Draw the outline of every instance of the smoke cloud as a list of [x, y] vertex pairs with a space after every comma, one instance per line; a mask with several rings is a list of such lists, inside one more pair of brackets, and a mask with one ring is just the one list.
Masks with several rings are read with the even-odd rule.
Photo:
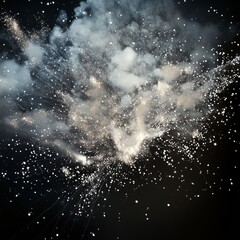
[[[9, 28], [18, 42], [25, 60], [20, 63], [16, 60], [1, 60], [0, 65], [0, 97], [9, 100], [4, 103], [7, 107], [10, 100], [13, 105], [14, 113], [10, 112], [3, 117], [2, 123], [14, 129], [20, 133], [36, 140], [41, 144], [46, 144], [64, 153], [77, 162], [86, 165], [106, 159], [117, 159], [131, 165], [148, 147], [148, 143], [155, 138], [160, 137], [171, 130], [186, 134], [190, 139], [199, 137], [199, 122], [212, 112], [212, 104], [208, 101], [232, 80], [223, 81], [221, 77], [225, 66], [218, 67], [215, 46], [219, 33], [215, 25], [203, 26], [194, 21], [185, 20], [172, 1], [144, 1], [140, 0], [126, 1], [89, 0], [81, 3], [75, 10], [75, 19], [67, 26], [67, 15], [63, 10], [59, 15], [56, 25], [51, 31], [48, 41], [41, 39], [41, 34], [36, 38], [30, 38], [25, 36], [17, 22], [12, 18], [7, 19]], [[236, 65], [239, 59], [234, 59]]]

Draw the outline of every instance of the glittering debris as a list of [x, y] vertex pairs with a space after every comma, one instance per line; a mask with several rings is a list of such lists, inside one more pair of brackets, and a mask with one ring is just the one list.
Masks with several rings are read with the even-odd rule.
[[[62, 211], [63, 216], [69, 202], [73, 201], [74, 209], [71, 214], [81, 216], [86, 212], [92, 212], [94, 200], [112, 189], [116, 191], [131, 183], [135, 190], [146, 184], [156, 184], [163, 179], [163, 175], [158, 166], [160, 161], [171, 169], [164, 177], [179, 182], [178, 191], [186, 184], [185, 173], [197, 171], [204, 179], [204, 191], [206, 187], [205, 175], [215, 175], [218, 171], [211, 171], [211, 162], [205, 164], [200, 161], [207, 145], [218, 146], [215, 135], [209, 129], [210, 124], [223, 124], [231, 118], [226, 115], [227, 107], [218, 108], [222, 92], [239, 78], [239, 57], [227, 53], [218, 39], [220, 33], [214, 25], [206, 27], [182, 17], [176, 6], [167, 1], [154, 1], [154, 6], [147, 1], [112, 1], [94, 0], [81, 3], [75, 10], [75, 19], [67, 27], [67, 13], [61, 12], [56, 24], [48, 36], [48, 40], [44, 39], [45, 30], [32, 34], [24, 31], [19, 23], [11, 16], [5, 16], [4, 20], [16, 44], [10, 59], [3, 53], [0, 65], [0, 95], [4, 112], [2, 122], [4, 127], [17, 136], [11, 140], [3, 140], [2, 146], [3, 150], [20, 154], [27, 152], [29, 157], [22, 162], [19, 171], [14, 172], [14, 176], [21, 176], [24, 186], [29, 186], [37, 196], [36, 186], [60, 181], [69, 190], [64, 190], [56, 202], [65, 206]], [[142, 175], [144, 182], [137, 184], [132, 175]], [[1, 178], [8, 179], [12, 178], [7, 171], [1, 171]], [[191, 179], [188, 183], [191, 188], [197, 188], [198, 184]], [[32, 177], [38, 175], [44, 176], [42, 180], [31, 181]], [[199, 193], [187, 195], [189, 199], [201, 197]], [[229, 192], [235, 182], [229, 179]], [[232, 45], [239, 47], [239, 43], [233, 40]], [[30, 210], [27, 215], [30, 217], [35, 214]], [[218, 14], [212, 7], [208, 11]], [[149, 221], [149, 216], [147, 212], [144, 217]], [[140, 205], [139, 201], [135, 199], [135, 205]], [[47, 192], [52, 193], [53, 189], [49, 188]], [[14, 198], [21, 197], [19, 192]], [[54, 5], [54, 1], [45, 4]], [[168, 202], [166, 207], [173, 207]], [[229, 129], [231, 133], [237, 130]], [[91, 232], [92, 238], [96, 234]]]

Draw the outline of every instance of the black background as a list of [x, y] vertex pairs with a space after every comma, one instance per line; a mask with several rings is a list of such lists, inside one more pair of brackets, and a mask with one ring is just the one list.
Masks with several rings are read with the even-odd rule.
[[[60, 193], [65, 186], [61, 181], [56, 180], [48, 183], [48, 187], [40, 184], [34, 187], [46, 197], [41, 198], [33, 193], [32, 188], [21, 190], [23, 184], [21, 179], [16, 177], [14, 172], [20, 171], [21, 162], [26, 158], [26, 153], [16, 153], [6, 148], [7, 142], [2, 142], [0, 167], [12, 173], [12, 177], [10, 181], [0, 179], [0, 225], [1, 239], [44, 239], [44, 237], [55, 239], [81, 239], [84, 233], [83, 239], [102, 239], [106, 240], [119, 239], [207, 239], [236, 239], [239, 234], [240, 199], [239, 194], [240, 184], [239, 180], [240, 156], [235, 150], [239, 149], [239, 145], [229, 140], [228, 128], [239, 129], [240, 121], [239, 107], [240, 101], [237, 95], [231, 96], [232, 91], [239, 93], [239, 83], [237, 82], [228, 87], [222, 94], [222, 98], [227, 97], [227, 101], [220, 101], [219, 106], [233, 106], [226, 111], [230, 115], [235, 114], [225, 126], [214, 125], [210, 127], [213, 133], [220, 132], [224, 135], [223, 139], [217, 138], [217, 147], [209, 146], [202, 157], [203, 169], [210, 162], [214, 173], [217, 166], [221, 166], [217, 176], [206, 175], [212, 188], [205, 191], [200, 191], [206, 182], [200, 175], [193, 172], [186, 173], [188, 182], [183, 184], [183, 190], [176, 192], [179, 182], [166, 177], [169, 171], [168, 167], [161, 163], [161, 158], [158, 159], [157, 167], [163, 174], [163, 179], [157, 184], [145, 184], [137, 189], [128, 184], [118, 192], [112, 191], [108, 194], [106, 202], [101, 198], [97, 200], [101, 207], [95, 207], [94, 213], [90, 218], [86, 216], [75, 218], [71, 213], [74, 204], [69, 204], [64, 210], [66, 217], [56, 221], [55, 215], [60, 212], [65, 202], [54, 205]], [[73, 16], [73, 8], [78, 6], [79, 1], [56, 0], [54, 5], [45, 6], [47, 1], [34, 1], [20, 0], [10, 1], [0, 2], [1, 12], [15, 16], [26, 29], [32, 30], [41, 28], [41, 19], [51, 28], [54, 24], [60, 10], [64, 9], [68, 12], [69, 16]], [[238, 24], [239, 20], [237, 1], [202, 1], [189, 1], [187, 9], [183, 3], [179, 5], [181, 10], [186, 17], [198, 16], [198, 20], [204, 24], [210, 19], [214, 21], [233, 21]], [[215, 19], [204, 11], [212, 6], [223, 12], [225, 17]], [[37, 225], [35, 219], [47, 209], [50, 209], [42, 215], [46, 216], [46, 221], [41, 221]], [[136, 181], [138, 186], [144, 183], [144, 179], [136, 174], [132, 176]], [[39, 178], [39, 183], [44, 182], [44, 176], [39, 173], [35, 178]], [[186, 195], [193, 195], [200, 192], [200, 197], [189, 199]], [[17, 159], [17, 163], [4, 160], [4, 157]], [[230, 45], [227, 41], [225, 47], [226, 52], [232, 50]], [[190, 181], [198, 182], [199, 187], [191, 187]], [[29, 209], [34, 209], [32, 218], [27, 216]], [[21, 196], [16, 199], [12, 196], [21, 191]], [[153, 162], [146, 163], [146, 168], [151, 168]], [[45, 192], [49, 188], [55, 188], [53, 192], [49, 193]], [[238, 134], [234, 134], [233, 139], [239, 140]], [[2, 134], [1, 140], [10, 137]], [[145, 215], [146, 211], [150, 220], [146, 221]], [[238, 54], [238, 49], [234, 49], [233, 55]], [[117, 221], [120, 213], [121, 221]], [[56, 233], [60, 233], [60, 237], [56, 237]], [[103, 212], [106, 212], [106, 217], [103, 217]], [[229, 184], [233, 178], [233, 185]], [[9, 202], [13, 198], [13, 203]], [[94, 232], [95, 236], [90, 233]], [[77, 201], [75, 197], [73, 201]]]

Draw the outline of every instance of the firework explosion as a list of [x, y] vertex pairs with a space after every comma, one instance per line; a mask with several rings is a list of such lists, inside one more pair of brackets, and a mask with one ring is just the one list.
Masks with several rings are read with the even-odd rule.
[[125, 0], [117, 1], [94, 0], [80, 3], [80, 7], [74, 8], [75, 18], [69, 23], [66, 12], [61, 12], [53, 29], [44, 28], [34, 33], [25, 31], [13, 17], [4, 15], [4, 21], [9, 33], [7, 40], [13, 49], [11, 53], [3, 50], [0, 65], [0, 90], [2, 114], [0, 121], [3, 128], [14, 135], [12, 142], [2, 140], [2, 150], [10, 149], [21, 152], [22, 144], [30, 154], [23, 162], [19, 174], [26, 185], [33, 184], [32, 190], [37, 191], [38, 183], [33, 183], [30, 179], [35, 175], [47, 176], [40, 184], [47, 184], [52, 178], [61, 176], [63, 186], [67, 186], [68, 190], [62, 190], [59, 199], [65, 203], [62, 213], [68, 208], [66, 202], [73, 201], [75, 205], [72, 214], [81, 216], [83, 212], [92, 212], [93, 203], [99, 195], [106, 195], [103, 191], [110, 191], [113, 182], [118, 182], [123, 188], [126, 183], [135, 184], [131, 177], [132, 173], [137, 172], [143, 177], [145, 182], [159, 182], [163, 176], [161, 172], [154, 173], [155, 159], [165, 162], [172, 170], [172, 177], [179, 180], [179, 190], [184, 179], [183, 172], [179, 166], [185, 162], [193, 162], [201, 174], [201, 157], [204, 147], [209, 143], [216, 144], [214, 135], [209, 136], [209, 118], [214, 115], [225, 116], [226, 108], [216, 108], [222, 91], [237, 79], [239, 72], [239, 57], [227, 55], [221, 47], [222, 37], [220, 30], [213, 24], [203, 25], [192, 19], [188, 20], [182, 17], [181, 13], [171, 1], [144, 1], [140, 0], [130, 1]]

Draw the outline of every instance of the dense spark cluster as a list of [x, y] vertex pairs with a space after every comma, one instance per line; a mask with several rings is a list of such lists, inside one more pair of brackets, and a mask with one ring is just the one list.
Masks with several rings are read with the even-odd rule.
[[[11, 34], [13, 54], [3, 50], [0, 65], [0, 92], [2, 109], [1, 124], [19, 137], [10, 140], [2, 140], [2, 150], [30, 153], [27, 160], [22, 163], [21, 171], [16, 173], [22, 177], [25, 185], [32, 185], [33, 190], [37, 186], [59, 178], [64, 179], [62, 184], [69, 187], [71, 191], [64, 190], [62, 198], [67, 202], [74, 199], [79, 215], [87, 208], [92, 207], [93, 199], [99, 195], [106, 195], [102, 189], [110, 190], [113, 182], [119, 182], [115, 190], [127, 183], [135, 186], [135, 180], [131, 178], [131, 174], [138, 173], [144, 178], [144, 184], [160, 182], [163, 173], [155, 168], [159, 161], [166, 163], [172, 170], [168, 177], [178, 181], [180, 190], [185, 180], [184, 173], [196, 167], [200, 175], [209, 174], [201, 171], [201, 160], [202, 150], [208, 144], [216, 145], [214, 134], [209, 137], [209, 118], [213, 116], [225, 116], [226, 108], [216, 108], [221, 92], [239, 76], [239, 57], [230, 57], [221, 47], [220, 33], [214, 25], [203, 26], [195, 21], [185, 20], [171, 1], [116, 1], [93, 0], [81, 3], [75, 10], [75, 18], [69, 26], [66, 12], [61, 12], [53, 29], [47, 36], [44, 30], [31, 34], [24, 31], [13, 17], [6, 16], [4, 20]], [[47, 176], [40, 183], [29, 180], [33, 175]], [[9, 178], [8, 173], [2, 172], [2, 178]], [[222, 124], [228, 118], [221, 118]], [[230, 44], [239, 46], [236, 41]], [[199, 197], [198, 193], [192, 197]]]

